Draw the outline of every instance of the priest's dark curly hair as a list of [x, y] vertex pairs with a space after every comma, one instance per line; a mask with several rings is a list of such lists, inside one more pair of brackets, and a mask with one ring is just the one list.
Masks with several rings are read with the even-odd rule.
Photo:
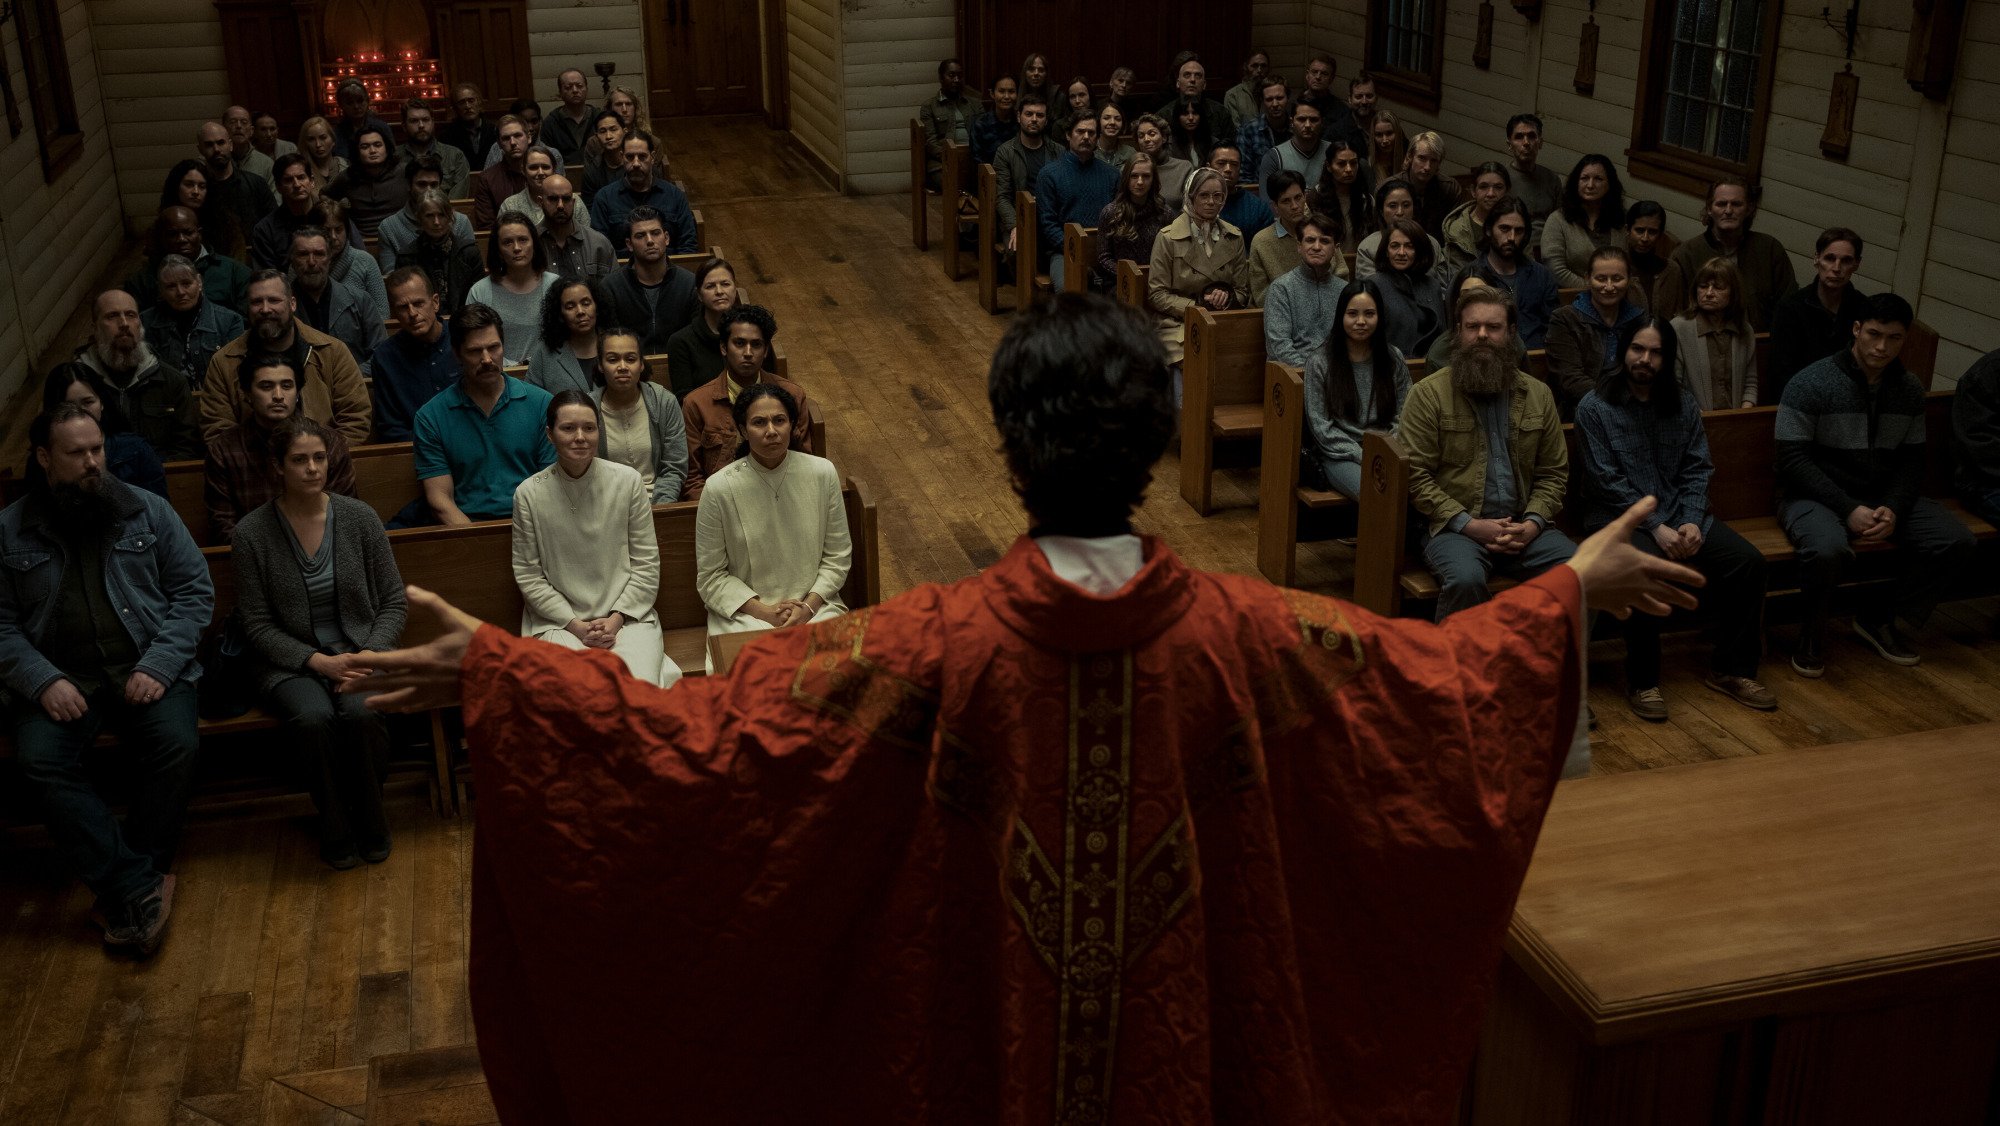
[[1065, 293], [1018, 316], [998, 346], [989, 376], [989, 399], [1015, 489], [1039, 532], [1098, 537], [1127, 531], [1130, 514], [1140, 502], [1175, 428], [1166, 354], [1152, 320], [1101, 295]]

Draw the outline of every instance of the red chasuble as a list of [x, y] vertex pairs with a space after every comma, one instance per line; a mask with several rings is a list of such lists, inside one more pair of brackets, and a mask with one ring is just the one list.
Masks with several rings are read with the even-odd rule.
[[1157, 540], [1126, 589], [1101, 599], [1060, 580], [1025, 538], [986, 573], [750, 645], [727, 678], [691, 678], [666, 691], [630, 680], [618, 658], [478, 630], [462, 681], [477, 791], [471, 982], [480, 1052], [496, 1103], [508, 1123], [828, 1123], [889, 1124], [1444, 1123], [1450, 1119], [1488, 998], [1504, 930], [1569, 742], [1578, 708], [1580, 588], [1570, 568], [1558, 568], [1442, 625], [1380, 619], [1336, 601], [1188, 568]]

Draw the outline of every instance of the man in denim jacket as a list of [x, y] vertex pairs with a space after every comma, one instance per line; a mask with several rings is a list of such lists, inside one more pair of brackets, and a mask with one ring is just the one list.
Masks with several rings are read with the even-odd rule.
[[[183, 523], [164, 499], [126, 486], [104, 471], [103, 435], [91, 416], [67, 403], [34, 420], [30, 443], [41, 474], [28, 496], [0, 511], [0, 683], [7, 692], [17, 756], [59, 850], [97, 896], [93, 914], [109, 947], [147, 956], [157, 948], [171, 908], [175, 880], [171, 872], [197, 740], [196, 646], [213, 610], [213, 591], [206, 564]], [[83, 755], [107, 723], [122, 739], [112, 758], [133, 781], [135, 793], [123, 828], [91, 783]]]

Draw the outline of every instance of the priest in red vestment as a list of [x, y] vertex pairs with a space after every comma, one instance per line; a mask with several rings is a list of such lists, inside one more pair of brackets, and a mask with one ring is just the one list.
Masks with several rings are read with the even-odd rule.
[[1066, 296], [1018, 318], [997, 352], [989, 389], [1009, 468], [1036, 528], [986, 573], [751, 643], [727, 677], [689, 678], [666, 690], [632, 680], [616, 656], [516, 638], [412, 589], [412, 610], [437, 614], [447, 630], [428, 646], [356, 658], [379, 707], [414, 709], [463, 700], [476, 789], [471, 989], [481, 1058], [496, 1105], [507, 1123], [888, 1124], [1446, 1123], [1453, 1114], [1500, 956], [1500, 941], [1580, 713], [1583, 602], [1617, 612], [1690, 604], [1698, 575], [1629, 546], [1635, 514], [1581, 545], [1573, 561], [1438, 625], [1376, 618], [1345, 603], [1186, 567], [1158, 538], [1131, 536], [1128, 521], [1174, 428], [1167, 367], [1150, 323], [1100, 297]]

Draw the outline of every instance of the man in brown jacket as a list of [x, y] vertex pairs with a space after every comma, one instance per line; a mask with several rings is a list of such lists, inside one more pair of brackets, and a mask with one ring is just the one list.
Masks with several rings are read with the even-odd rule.
[[688, 470], [682, 498], [698, 501], [707, 477], [733, 462], [741, 439], [733, 415], [733, 404], [739, 391], [759, 382], [775, 384], [791, 394], [798, 407], [790, 449], [814, 454], [811, 431], [814, 414], [801, 385], [761, 370], [777, 328], [773, 316], [760, 305], [739, 305], [726, 316], [719, 332], [725, 365], [723, 374], [689, 392], [682, 402], [689, 454]]
[[356, 361], [343, 343], [295, 319], [296, 305], [288, 279], [276, 270], [264, 270], [253, 274], [248, 287], [249, 329], [216, 352], [210, 360], [200, 392], [203, 438], [210, 441], [227, 429], [249, 420], [248, 400], [237, 378], [245, 358], [251, 354], [283, 356], [299, 378], [299, 407], [307, 416], [332, 427], [352, 446], [368, 442], [372, 425], [372, 405]]

